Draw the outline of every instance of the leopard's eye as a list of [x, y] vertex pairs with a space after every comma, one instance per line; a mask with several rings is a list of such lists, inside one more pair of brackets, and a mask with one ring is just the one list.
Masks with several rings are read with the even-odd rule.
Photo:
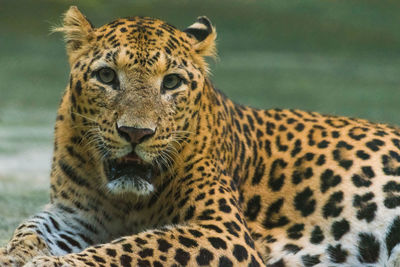
[[164, 77], [162, 84], [162, 89], [167, 90], [172, 90], [177, 88], [181, 85], [182, 81], [182, 78], [177, 74], [169, 74]]
[[107, 84], [115, 84], [117, 81], [117, 76], [114, 70], [110, 68], [106, 67], [104, 67], [97, 71], [97, 77], [100, 82]]

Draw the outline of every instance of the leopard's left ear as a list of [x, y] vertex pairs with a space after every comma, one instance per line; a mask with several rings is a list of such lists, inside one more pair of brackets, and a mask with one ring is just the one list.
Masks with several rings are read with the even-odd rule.
[[216, 45], [215, 40], [217, 35], [215, 29], [208, 18], [203, 16], [197, 18], [196, 22], [184, 30], [193, 40], [193, 45], [197, 53], [202, 56], [207, 56], [216, 57]]
[[62, 27], [57, 27], [52, 29], [53, 32], [60, 32], [64, 33], [64, 37], [66, 42], [66, 47], [69, 58], [70, 64], [85, 50], [84, 48], [88, 46], [94, 38], [94, 28], [90, 22], [79, 10], [76, 6], [71, 6], [68, 11], [64, 14], [63, 23]]

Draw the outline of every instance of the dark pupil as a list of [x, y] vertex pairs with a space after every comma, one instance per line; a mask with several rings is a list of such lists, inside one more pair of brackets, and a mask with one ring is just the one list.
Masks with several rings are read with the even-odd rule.
[[177, 78], [174, 76], [168, 76], [167, 78], [166, 76], [165, 85], [167, 88], [171, 88], [175, 86], [177, 82]]
[[107, 83], [112, 82], [114, 78], [114, 74], [112, 70], [106, 69], [102, 69], [100, 75], [102, 80]]

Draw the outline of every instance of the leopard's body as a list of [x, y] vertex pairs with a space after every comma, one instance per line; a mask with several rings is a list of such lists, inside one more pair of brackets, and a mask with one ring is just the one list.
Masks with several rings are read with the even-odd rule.
[[[67, 13], [61, 31], [65, 32], [71, 70], [71, 77], [59, 109], [55, 132], [55, 144], [51, 180], [51, 202], [45, 210], [21, 225], [6, 248], [1, 251], [0, 264], [35, 266], [186, 266], [396, 266], [400, 248], [400, 130], [383, 124], [374, 124], [365, 120], [331, 116], [296, 110], [258, 110], [235, 104], [214, 88], [207, 76], [207, 67], [202, 57], [214, 53], [215, 30], [204, 16], [183, 32], [159, 20], [139, 17], [117, 20], [96, 30], [74, 6]], [[151, 178], [121, 176], [111, 180], [107, 173], [109, 159], [124, 157], [133, 151], [145, 162], [160, 166], [159, 170], [150, 174]], [[172, 73], [180, 74], [177, 86], [167, 91], [164, 77]], [[137, 134], [120, 132], [132, 128], [147, 129], [146, 136], [133, 142]], [[118, 82], [103, 82], [113, 76]], [[99, 76], [99, 68], [107, 71]]]

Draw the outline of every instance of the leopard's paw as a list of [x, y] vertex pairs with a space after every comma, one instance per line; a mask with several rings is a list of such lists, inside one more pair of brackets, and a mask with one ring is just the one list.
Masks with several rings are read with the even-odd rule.
[[32, 259], [37, 256], [43, 256], [50, 255], [49, 251], [46, 244], [38, 237], [35, 235], [28, 235], [21, 239], [15, 239], [10, 241], [5, 248], [0, 248], [0, 267], [6, 266], [13, 267], [17, 267], [22, 266], [26, 263]]
[[56, 267], [54, 266], [61, 267], [73, 267], [86, 266], [83, 264], [78, 264], [71, 261], [64, 261], [62, 257], [52, 256], [38, 256], [33, 259], [23, 266], [24, 267]]
[[23, 264], [23, 262], [22, 262], [13, 256], [7, 253], [7, 249], [5, 248], [0, 248], [0, 267], [15, 267], [22, 266]]

